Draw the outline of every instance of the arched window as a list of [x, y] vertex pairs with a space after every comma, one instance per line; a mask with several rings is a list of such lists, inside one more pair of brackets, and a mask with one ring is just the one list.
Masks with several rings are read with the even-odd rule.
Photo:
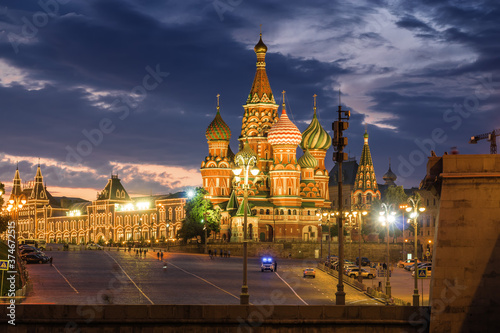
[[264, 210], [262, 209], [260, 209], [260, 214], [263, 215], [264, 214]]
[[288, 215], [291, 215], [291, 211], [292, 210], [288, 209]]
[[268, 209], [266, 209], [266, 215], [269, 215], [270, 214], [270, 210]]
[[293, 215], [297, 215], [297, 214], [296, 210], [293, 210]]

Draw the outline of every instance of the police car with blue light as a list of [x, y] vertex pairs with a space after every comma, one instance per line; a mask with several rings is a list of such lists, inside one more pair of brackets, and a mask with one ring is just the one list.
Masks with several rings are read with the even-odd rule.
[[273, 258], [269, 257], [263, 257], [261, 260], [261, 272], [264, 272], [265, 270], [269, 270], [272, 272], [274, 272], [275, 268], [274, 261], [273, 263]]

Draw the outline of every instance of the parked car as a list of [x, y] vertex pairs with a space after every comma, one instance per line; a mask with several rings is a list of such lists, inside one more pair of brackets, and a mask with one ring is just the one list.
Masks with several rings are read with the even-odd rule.
[[[424, 262], [425, 263], [421, 263], [416, 267], [421, 268], [428, 267], [432, 266], [432, 263]], [[414, 265], [410, 266], [410, 271], [414, 271], [415, 269]]]
[[304, 278], [310, 276], [313, 278], [315, 278], [315, 272], [314, 268], [306, 268], [305, 270], [304, 268], [303, 276]]
[[95, 243], [89, 243], [86, 247], [87, 250], [101, 250], [104, 248], [100, 245]]
[[35, 253], [40, 252], [39, 249], [32, 247], [24, 247], [20, 249], [19, 253], [22, 255], [24, 255], [30, 253]]
[[[345, 274], [352, 278], [358, 277], [360, 273], [360, 271], [359, 267], [354, 268], [350, 269]], [[363, 268], [361, 268], [361, 276], [364, 278], [372, 279], [374, 278], [374, 274], [367, 270]]]
[[359, 267], [353, 264], [345, 264], [344, 267], [344, 272], [346, 275], [347, 271], [348, 271], [352, 269], [358, 268]]
[[30, 253], [23, 256], [22, 255], [22, 260], [24, 260], [27, 264], [36, 263], [42, 264], [43, 263], [47, 263], [50, 259], [50, 258], [42, 254], [38, 253]]
[[[369, 266], [371, 262], [370, 261], [367, 257], [361, 257], [361, 266]], [[356, 262], [355, 262], [359, 267], [359, 257], [356, 257]]]
[[[412, 265], [414, 264], [414, 260], [412, 259], [408, 259], [406, 260], [400, 260], [397, 265], [397, 267], [401, 268], [405, 268], [410, 265]], [[419, 263], [422, 261], [418, 260], [416, 261]]]

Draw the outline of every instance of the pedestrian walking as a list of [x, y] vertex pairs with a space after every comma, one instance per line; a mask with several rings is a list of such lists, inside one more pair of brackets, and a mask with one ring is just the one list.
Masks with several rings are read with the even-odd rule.
[[163, 253], [162, 251], [160, 255], [161, 259], [162, 261], [163, 259]]
[[217, 254], [217, 249], [214, 249], [214, 255], [216, 258]]
[[49, 260], [50, 264], [51, 267], [53, 263], [53, 257], [51, 256]]
[[277, 272], [278, 270], [278, 265], [276, 260], [274, 263], [274, 271]]
[[223, 251], [221, 248], [220, 252], [220, 256], [222, 259], [223, 255]]
[[230, 250], [228, 250], [228, 258], [230, 258]]
[[160, 254], [161, 253], [157, 252], [157, 259], [160, 260]]

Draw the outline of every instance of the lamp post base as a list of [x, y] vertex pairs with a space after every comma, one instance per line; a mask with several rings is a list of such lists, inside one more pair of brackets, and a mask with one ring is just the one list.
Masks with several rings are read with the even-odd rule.
[[243, 285], [241, 289], [240, 300], [240, 305], [248, 305], [249, 303], [249, 297], [248, 290], [248, 286], [244, 285]]
[[391, 295], [391, 287], [390, 282], [387, 282], [386, 285], [386, 294], [390, 299]]
[[418, 290], [414, 290], [413, 299], [413, 306], [419, 306], [419, 297]]
[[345, 305], [345, 297], [346, 293], [343, 291], [338, 291], [335, 293], [336, 299], [336, 305]]

